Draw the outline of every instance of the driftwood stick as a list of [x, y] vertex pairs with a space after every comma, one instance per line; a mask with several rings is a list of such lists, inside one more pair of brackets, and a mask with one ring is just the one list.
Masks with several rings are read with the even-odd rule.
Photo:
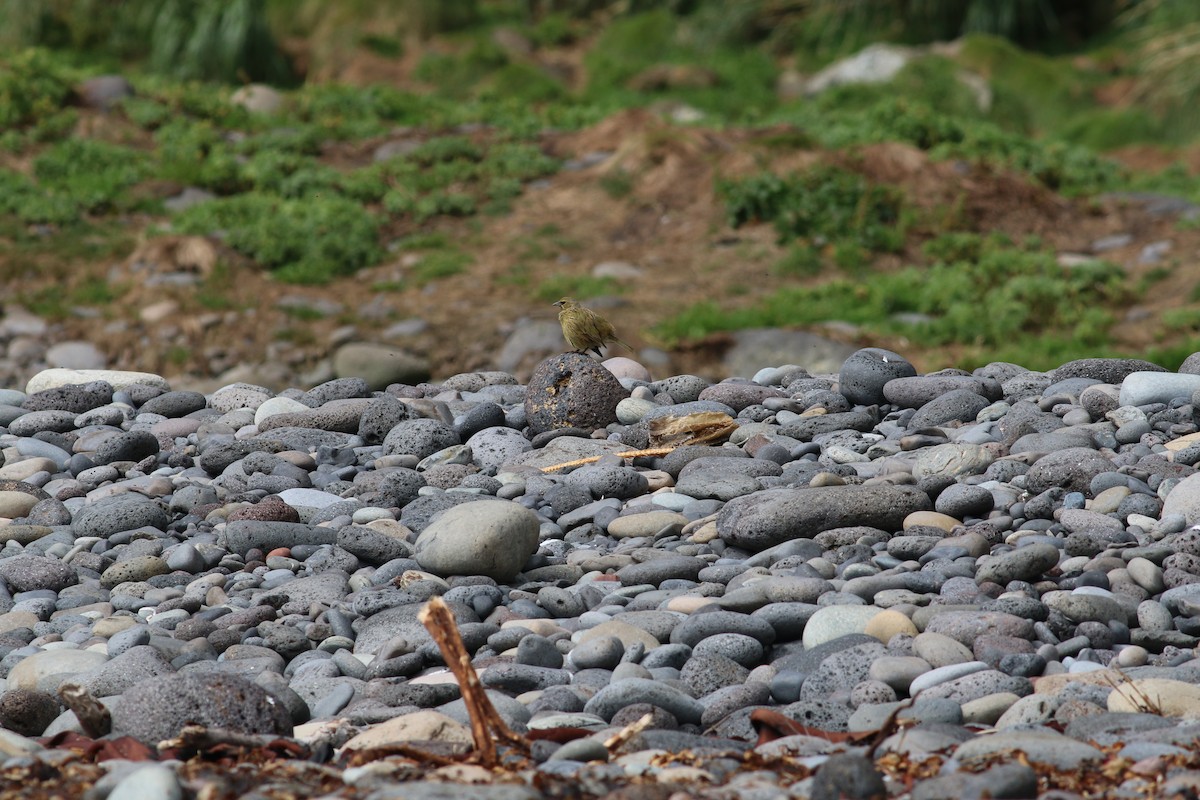
[[[641, 450], [627, 451], [615, 453], [616, 457], [623, 458], [650, 457], [665, 456], [677, 448], [673, 446], [669, 447], [652, 448]], [[594, 456], [561, 463], [541, 468], [541, 472], [552, 472], [560, 469], [581, 466], [599, 461], [603, 456]]]
[[458, 681], [469, 716], [474, 744], [485, 767], [495, 767], [499, 762], [496, 746], [497, 741], [524, 748], [528, 747], [526, 740], [511, 731], [490, 702], [466, 651], [449, 608], [440, 597], [434, 597], [419, 611], [418, 618], [428, 630], [441, 652], [445, 662]]

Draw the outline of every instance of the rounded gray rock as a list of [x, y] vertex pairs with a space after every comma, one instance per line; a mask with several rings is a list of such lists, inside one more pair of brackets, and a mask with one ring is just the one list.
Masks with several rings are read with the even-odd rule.
[[937, 397], [920, 407], [908, 422], [911, 428], [937, 427], [953, 421], [962, 422], [973, 422], [978, 414], [992, 403], [987, 398], [970, 389], [954, 389]]
[[674, 403], [684, 403], [698, 400], [701, 393], [712, 383], [695, 375], [684, 374], [666, 378], [652, 385], [652, 389], [657, 393], [664, 392], [669, 395]]
[[730, 500], [721, 510], [717, 519], [717, 532], [728, 543], [757, 552], [796, 538], [811, 538], [825, 530], [855, 526], [869, 526], [890, 531], [899, 530], [909, 513], [932, 510], [932, 504], [927, 493], [911, 486], [863, 485], [847, 485], [792, 489], [769, 489]]
[[167, 392], [147, 400], [139, 409], [139, 413], [150, 413], [157, 414], [170, 418], [182, 417], [207, 407], [207, 397], [201, 392], [180, 390]]
[[1003, 587], [1013, 580], [1033, 582], [1041, 580], [1045, 573], [1057, 565], [1062, 554], [1058, 548], [1046, 542], [1037, 542], [994, 556], [985, 556], [979, 560], [975, 576], [978, 582], [990, 581]]
[[757, 638], [737, 633], [722, 633], [707, 637], [697, 642], [693, 648], [693, 657], [719, 655], [726, 657], [747, 668], [752, 668], [762, 663], [766, 651], [763, 645]]
[[884, 349], [871, 347], [858, 350], [843, 362], [839, 375], [839, 391], [852, 403], [859, 405], [881, 404], [887, 401], [883, 391], [886, 384], [893, 379], [916, 376], [916, 368], [900, 354]]
[[430, 418], [417, 418], [403, 421], [393, 427], [383, 440], [383, 452], [388, 455], [413, 455], [419, 458], [424, 458], [440, 450], [460, 443], [458, 436], [449, 426]]
[[473, 455], [473, 462], [482, 469], [498, 468], [510, 463], [513, 458], [532, 449], [531, 443], [519, 431], [503, 426], [494, 426], [482, 429], [470, 436], [466, 443]]
[[968, 516], [979, 517], [984, 517], [993, 509], [994, 499], [990, 491], [980, 486], [960, 483], [955, 483], [948, 487], [939, 494], [934, 505], [936, 511], [956, 518], [961, 520]]
[[597, 715], [609, 722], [623, 707], [639, 703], [647, 703], [663, 709], [674, 715], [682, 723], [700, 724], [704, 709], [700, 703], [677, 688], [662, 682], [644, 678], [629, 678], [604, 687], [585, 703], [584, 712]]
[[369, 401], [365, 407], [360, 418], [357, 433], [367, 444], [377, 444], [382, 442], [394, 427], [404, 421], [412, 418], [412, 414], [408, 406], [395, 396], [385, 393]]
[[971, 376], [957, 375], [927, 375], [893, 379], [883, 386], [883, 393], [887, 402], [900, 407], [918, 409], [940, 396], [954, 390], [967, 390], [977, 393], [992, 402], [1002, 399], [1003, 394], [1000, 384], [993, 380]]
[[73, 533], [77, 536], [95, 536], [106, 538], [116, 532], [146, 527], [165, 530], [170, 521], [169, 515], [159, 503], [137, 494], [124, 494], [100, 500], [84, 507], [76, 514], [72, 524]]
[[1076, 491], [1086, 494], [1090, 493], [1090, 483], [1096, 475], [1114, 470], [1114, 463], [1095, 450], [1081, 447], [1073, 447], [1048, 454], [1037, 460], [1026, 474], [1026, 487], [1031, 494], [1039, 494], [1053, 487], [1061, 487], [1068, 491]]
[[31, 394], [21, 403], [22, 407], [30, 411], [59, 410], [70, 412], [77, 415], [95, 408], [111, 403], [114, 389], [112, 385], [105, 381], [94, 381], [84, 384], [71, 384], [50, 388]]
[[645, 494], [648, 489], [648, 481], [637, 469], [617, 464], [589, 464], [574, 470], [566, 476], [566, 485], [586, 490], [595, 498], [614, 497], [620, 499], [630, 499]]
[[421, 567], [441, 576], [458, 575], [484, 575], [499, 581], [512, 580], [537, 548], [540, 523], [537, 515], [522, 506], [502, 500], [479, 500], [448, 509], [433, 519], [416, 540], [414, 556]]
[[1083, 358], [1064, 363], [1049, 373], [1050, 381], [1055, 383], [1072, 378], [1088, 378], [1111, 384], [1119, 384], [1132, 373], [1141, 371], [1158, 372], [1167, 372], [1165, 368], [1146, 360], [1133, 358]]
[[78, 578], [74, 569], [55, 558], [35, 555], [20, 555], [15, 557], [0, 559], [0, 574], [11, 591], [16, 592], [47, 590], [58, 592], [78, 582]]
[[92, 457], [97, 464], [107, 464], [120, 461], [136, 462], [159, 453], [160, 445], [157, 438], [147, 431], [137, 430], [123, 432], [107, 439], [98, 447]]

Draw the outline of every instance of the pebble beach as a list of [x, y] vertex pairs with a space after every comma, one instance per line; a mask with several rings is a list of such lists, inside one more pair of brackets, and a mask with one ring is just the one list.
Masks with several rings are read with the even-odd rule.
[[[295, 740], [321, 755], [293, 765], [289, 797], [532, 799], [545, 796], [751, 799], [1194, 797], [1200, 784], [1200, 353], [1172, 372], [1140, 359], [1085, 358], [1043, 373], [1005, 362], [920, 375], [902, 353], [865, 347], [829, 375], [786, 364], [716, 383], [691, 375], [653, 376], [637, 360], [561, 354], [542, 361], [526, 385], [507, 372], [460, 373], [439, 383], [373, 388], [357, 377], [277, 392], [247, 382], [196, 393], [150, 373], [51, 369], [0, 395], [0, 795], [18, 797], [30, 774], [66, 776], [87, 731], [59, 694], [69, 686], [103, 704], [112, 719], [108, 740], [134, 739], [153, 751], [188, 725]], [[456, 754], [472, 743], [468, 706], [418, 613], [432, 596], [444, 599], [496, 712], [529, 746], [520, 763], [497, 771], [463, 763], [415, 767], [409, 748]], [[77, 785], [93, 800], [232, 796], [231, 779], [172, 758], [111, 757], [86, 766]], [[662, 421], [704, 420], [699, 438], [662, 444]], [[638, 722], [637, 732], [613, 747], [612, 736]]]

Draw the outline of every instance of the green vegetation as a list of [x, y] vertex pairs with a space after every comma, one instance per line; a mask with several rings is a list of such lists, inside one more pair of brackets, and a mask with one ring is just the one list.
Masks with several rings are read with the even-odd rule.
[[0, 130], [34, 123], [59, 110], [71, 93], [71, 74], [46, 51], [30, 49], [20, 52], [0, 63]]
[[593, 277], [588, 275], [556, 274], [542, 281], [534, 290], [534, 299], [546, 303], [551, 303], [565, 296], [571, 296], [581, 300], [600, 296], [620, 293], [622, 287], [611, 277]]
[[435, 250], [424, 255], [414, 268], [414, 273], [419, 285], [462, 273], [473, 263], [474, 259], [468, 254], [455, 250]]
[[145, 57], [148, 70], [180, 79], [212, 80], [233, 83], [250, 80], [289, 84], [294, 80], [293, 73], [277, 44], [267, 19], [265, 0], [231, 0], [196, 2], [185, 0], [141, 0], [127, 8], [107, 0], [1, 0], [0, 5], [0, 42], [10, 47], [35, 46], [61, 47], [94, 52], [119, 59]]
[[128, 148], [87, 139], [68, 139], [43, 151], [33, 161], [33, 178], [11, 171], [0, 171], [0, 214], [8, 214], [25, 223], [67, 225], [80, 221], [85, 214], [100, 213], [115, 210], [127, 210], [136, 204], [124, 192], [147, 174], [146, 160], [140, 152]]
[[[315, 0], [0, 0], [0, 238], [7, 248], [0, 275], [57, 274], [66, 290], [32, 292], [20, 299], [50, 316], [65, 318], [75, 305], [104, 306], [122, 294], [79, 265], [120, 258], [147, 224], [218, 239], [243, 257], [218, 263], [193, 296], [205, 310], [236, 310], [227, 293], [233, 269], [262, 269], [285, 281], [325, 283], [382, 263], [388, 252], [409, 251], [407, 273], [375, 282], [379, 290], [403, 290], [472, 271], [488, 216], [510, 213], [531, 184], [557, 174], [560, 136], [634, 107], [674, 121], [649, 134], [650, 154], [624, 152], [591, 183], [629, 214], [629, 229], [673, 212], [668, 191], [641, 173], [679, 155], [729, 172], [711, 186], [732, 229], [771, 224], [778, 244], [748, 234], [730, 253], [780, 282], [775, 293], [747, 283], [726, 288], [733, 307], [700, 304], [663, 323], [658, 335], [673, 343], [719, 330], [843, 320], [878, 335], [905, 335], [973, 357], [1007, 357], [1032, 366], [1109, 345], [1110, 311], [1174, 276], [1176, 261], [1130, 278], [1104, 261], [1065, 268], [1038, 242], [1015, 245], [984, 235], [964, 197], [938, 197], [936, 209], [869, 169], [870, 145], [904, 143], [986, 182], [995, 173], [1073, 198], [1115, 191], [1156, 191], [1200, 201], [1200, 182], [1182, 164], [1154, 173], [1131, 173], [1103, 155], [1126, 145], [1195, 146], [1200, 72], [1188, 68], [1200, 46], [1200, 5], [1170, 0], [931, 0], [927, 2], [722, 0], [351, 0], [333, 5]], [[575, 273], [581, 242], [552, 222], [508, 236], [512, 267], [494, 282], [541, 302], [618, 293], [617, 281]], [[837, 87], [808, 97], [795, 71], [810, 73], [874, 40], [916, 45], [959, 38], [957, 46], [921, 51], [888, 83]], [[85, 78], [113, 72], [128, 76], [136, 92], [102, 114], [88, 107], [77, 89]], [[255, 81], [281, 88], [280, 108], [259, 114], [234, 103], [234, 88]], [[357, 88], [327, 80], [364, 53], [388, 80]], [[1200, 314], [1190, 305], [1161, 317], [1163, 336], [1197, 338]], [[216, 197], [170, 215], [163, 209], [164, 185], [205, 189]], [[751, 141], [756, 166], [724, 160], [723, 146]], [[800, 172], [781, 168], [797, 150], [823, 151]], [[313, 334], [299, 324], [279, 332], [282, 339], [305, 344]], [[295, 321], [310, 322], [310, 310], [293, 310]]]
[[380, 256], [375, 219], [361, 205], [343, 198], [324, 197], [299, 200], [283, 199], [256, 192], [250, 192], [197, 205], [179, 214], [174, 221], [176, 228], [184, 233], [217, 234], [231, 247], [277, 273], [282, 280], [303, 283], [324, 283], [335, 277], [351, 274], [361, 267], [374, 263]]
[[926, 267], [910, 267], [896, 272], [873, 275], [869, 281], [835, 280], [821, 285], [780, 289], [754, 308], [728, 309], [711, 302], [699, 303], [663, 323], [656, 331], [668, 343], [699, 337], [715, 331], [757, 327], [792, 326], [834, 321], [853, 323], [872, 333], [885, 335], [908, 334], [931, 346], [961, 344], [981, 359], [986, 352], [988, 360], [1020, 355], [1022, 364], [1034, 369], [1054, 366], [1070, 354], [1101, 348], [1108, 343], [1107, 332], [1112, 320], [1104, 305], [1125, 297], [1125, 273], [1115, 265], [1100, 260], [1073, 267], [1059, 266], [1052, 252], [1021, 250], [1001, 238], [959, 237], [959, 247], [978, 247], [978, 258], [966, 261], [938, 261]]
[[853, 244], [871, 251], [897, 251], [903, 246], [905, 233], [902, 221], [903, 202], [899, 192], [890, 187], [870, 184], [861, 176], [833, 166], [822, 166], [800, 174], [783, 177], [767, 172], [739, 181], [718, 182], [718, 193], [725, 199], [729, 222], [735, 228], [751, 222], [770, 222], [775, 225], [782, 243], [799, 237], [813, 242], [822, 241]]

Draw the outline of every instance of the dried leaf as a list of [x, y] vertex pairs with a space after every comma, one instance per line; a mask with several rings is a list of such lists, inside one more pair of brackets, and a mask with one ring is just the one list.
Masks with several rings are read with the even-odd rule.
[[589, 736], [595, 732], [584, 728], [570, 727], [558, 727], [560, 728], [536, 729], [530, 729], [526, 734], [526, 738], [531, 741], [540, 740], [545, 740], [562, 744]]
[[790, 735], [802, 735], [820, 738], [836, 743], [846, 742], [857, 743], [870, 740], [880, 732], [874, 730], [863, 732], [839, 732], [829, 731], [805, 725], [770, 709], [760, 708], [751, 712], [750, 721], [759, 734], [757, 746]]

